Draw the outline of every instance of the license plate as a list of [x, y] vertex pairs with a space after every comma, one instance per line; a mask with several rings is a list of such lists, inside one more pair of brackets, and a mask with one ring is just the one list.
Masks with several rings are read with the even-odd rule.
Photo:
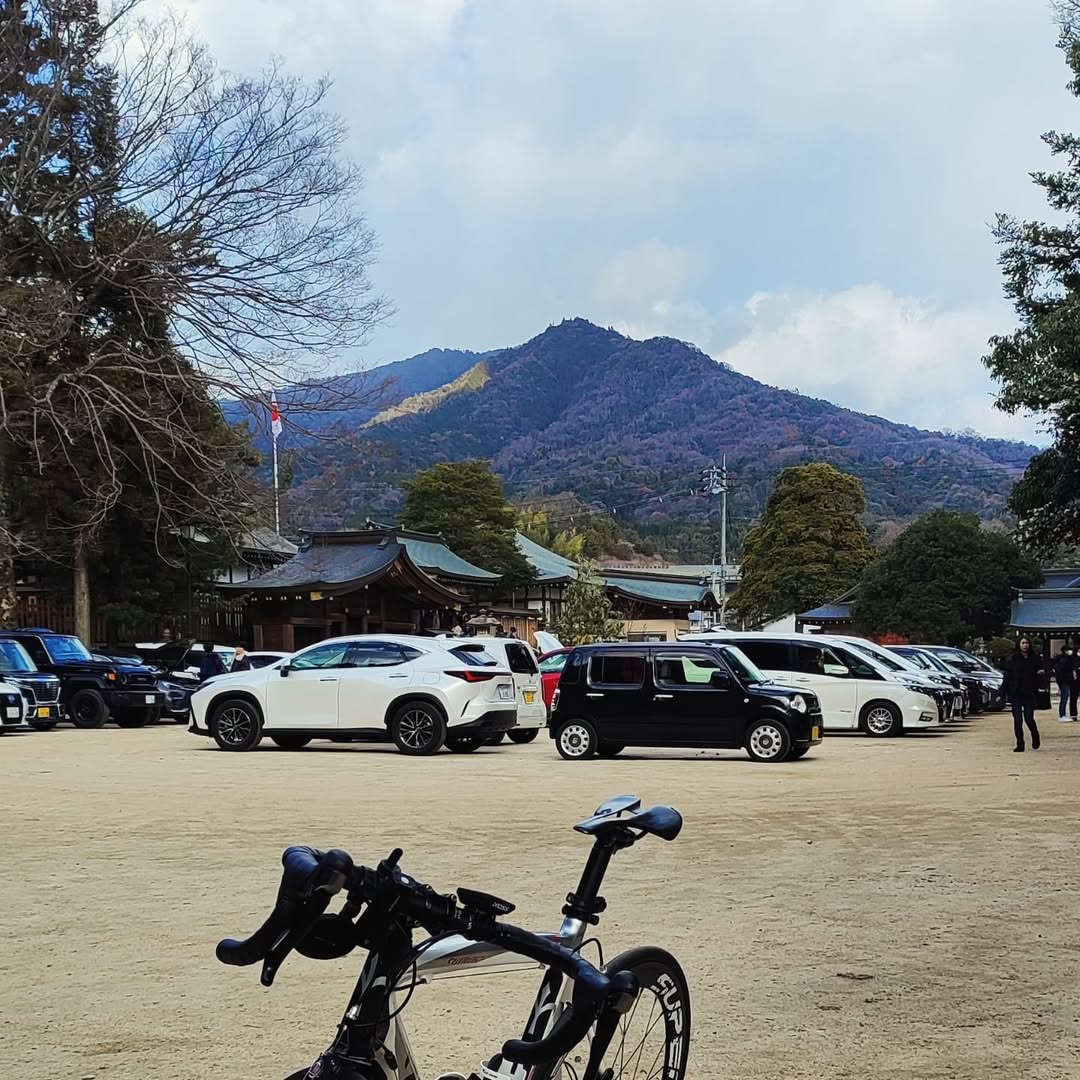
[[155, 696], [151, 694], [147, 694], [149, 695], [145, 695], [145, 703], [152, 706], [155, 702]]
[[6, 717], [10, 719], [19, 719], [19, 711], [18, 707], [7, 707], [5, 711]]
[[534, 704], [536, 695], [534, 691], [527, 690], [523, 692], [524, 700], [526, 704]]
[[812, 740], [815, 741], [820, 738], [820, 728], [816, 725], [812, 727]]
[[48, 719], [50, 715], [50, 707], [37, 707], [37, 717], [42, 718]]
[[506, 685], [501, 685], [498, 689], [498, 699], [504, 701], [513, 699], [512, 687]]

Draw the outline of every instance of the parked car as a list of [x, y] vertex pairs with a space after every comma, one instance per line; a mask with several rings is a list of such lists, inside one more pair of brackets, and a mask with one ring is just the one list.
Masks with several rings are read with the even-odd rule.
[[[518, 638], [482, 638], [459, 640], [458, 649], [485, 652], [491, 656], [496, 666], [508, 669], [512, 674], [517, 704], [517, 726], [504, 734], [514, 743], [525, 744], [533, 741], [547, 721], [547, 707], [544, 700], [540, 671], [537, 658], [528, 644]], [[504, 736], [500, 734], [487, 741], [498, 743]]]
[[60, 702], [60, 680], [56, 676], [39, 671], [28, 653], [17, 641], [0, 639], [0, 677], [6, 685], [13, 685], [19, 690], [24, 700], [26, 722], [35, 730], [42, 731], [51, 730], [62, 718], [62, 710]]
[[916, 681], [891, 671], [866, 654], [821, 635], [726, 632], [714, 640], [738, 646], [758, 668], [777, 681], [813, 692], [820, 701], [825, 730], [860, 730], [874, 737], [901, 735], [905, 730], [932, 728], [942, 724], [937, 703]]
[[29, 726], [27, 722], [27, 708], [21, 688], [11, 683], [0, 681], [0, 732], [4, 733], [12, 731], [29, 730]]
[[191, 733], [213, 738], [221, 750], [252, 750], [265, 735], [282, 748], [299, 749], [318, 737], [341, 741], [393, 741], [401, 752], [411, 755], [433, 754], [444, 745], [459, 752], [473, 750], [491, 736], [515, 728], [517, 709], [512, 673], [488, 653], [460, 640], [398, 635], [362, 635], [322, 641], [272, 666], [218, 677], [200, 686], [192, 696]]
[[[192, 640], [180, 640], [158, 645], [147, 645], [135, 646], [142, 662], [175, 679], [191, 679], [194, 683], [198, 681], [203, 644]], [[234, 648], [222, 645], [214, 645], [213, 650], [221, 661], [223, 672], [228, 672], [234, 655]]]
[[982, 701], [979, 707], [988, 710], [999, 710], [1005, 708], [1004, 674], [985, 661], [964, 650], [949, 646], [933, 645], [921, 645], [917, 647], [932, 653], [963, 673], [971, 676], [978, 681], [982, 695]]
[[985, 693], [981, 680], [954, 667], [932, 652], [911, 645], [895, 645], [889, 647], [891, 651], [930, 672], [950, 680], [963, 691], [965, 702], [965, 714], [980, 712], [984, 706]]
[[741, 748], [755, 761], [778, 762], [803, 756], [822, 739], [821, 711], [815, 694], [772, 683], [737, 647], [704, 643], [611, 644], [574, 647], [567, 659], [553, 701], [547, 728], [561, 756], [569, 760], [615, 756], [627, 746]]
[[892, 672], [902, 674], [905, 682], [914, 687], [923, 689], [936, 701], [940, 720], [946, 721], [963, 716], [966, 710], [966, 696], [962, 687], [957, 685], [954, 680], [937, 672], [932, 672], [876, 643], [863, 638], [844, 635], [828, 635], [833, 640], [848, 645], [871, 657]]
[[542, 681], [542, 688], [545, 705], [550, 708], [555, 691], [558, 687], [561, 674], [569, 655], [573, 651], [571, 647], [562, 647], [552, 651], [542, 654], [539, 659], [539, 665]]
[[98, 728], [112, 719], [121, 727], [137, 727], [158, 718], [165, 698], [157, 688], [157, 675], [152, 669], [132, 662], [96, 660], [78, 637], [39, 628], [0, 631], [0, 641], [16, 641], [25, 649], [39, 670], [59, 678], [61, 703], [66, 714], [78, 728]]

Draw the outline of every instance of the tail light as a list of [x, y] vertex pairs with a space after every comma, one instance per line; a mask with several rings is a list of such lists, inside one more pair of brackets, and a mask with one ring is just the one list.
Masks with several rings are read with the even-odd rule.
[[445, 674], [462, 680], [469, 683], [477, 683], [491, 681], [497, 677], [497, 673], [489, 671], [465, 669], [467, 670], [459, 670], [447, 671]]
[[559, 703], [561, 692], [559, 688], [556, 688], [553, 694], [550, 708], [554, 712], [557, 708]]

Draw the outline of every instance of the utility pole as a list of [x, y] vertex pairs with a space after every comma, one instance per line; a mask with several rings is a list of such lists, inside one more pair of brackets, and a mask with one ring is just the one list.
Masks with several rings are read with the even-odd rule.
[[[725, 453], [720, 467], [711, 466], [701, 471], [702, 483], [702, 493], [708, 496], [721, 496], [721, 547], [719, 580], [720, 590], [720, 621], [722, 626], [726, 626], [727, 578], [727, 497], [729, 489], [729, 478]], [[711, 576], [711, 587], [715, 593], [717, 576], [714, 556], [713, 572]]]

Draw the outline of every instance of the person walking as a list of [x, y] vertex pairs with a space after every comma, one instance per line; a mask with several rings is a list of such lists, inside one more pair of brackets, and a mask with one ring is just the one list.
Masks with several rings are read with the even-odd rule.
[[250, 671], [252, 668], [251, 661], [243, 644], [240, 643], [235, 646], [233, 659], [230, 668], [230, 672]]
[[[1061, 652], [1054, 662], [1053, 672], [1059, 691], [1059, 722], [1065, 723], [1077, 721], [1076, 685], [1077, 679], [1077, 662], [1072, 648], [1065, 644], [1062, 648]], [[1066, 715], [1068, 709], [1070, 715]]]
[[1042, 743], [1034, 717], [1036, 697], [1044, 671], [1040, 658], [1032, 651], [1030, 640], [1021, 636], [1014, 654], [1006, 667], [1005, 685], [1012, 707], [1016, 745], [1013, 752], [1025, 752], [1024, 726], [1030, 730], [1032, 749], [1037, 751]]

